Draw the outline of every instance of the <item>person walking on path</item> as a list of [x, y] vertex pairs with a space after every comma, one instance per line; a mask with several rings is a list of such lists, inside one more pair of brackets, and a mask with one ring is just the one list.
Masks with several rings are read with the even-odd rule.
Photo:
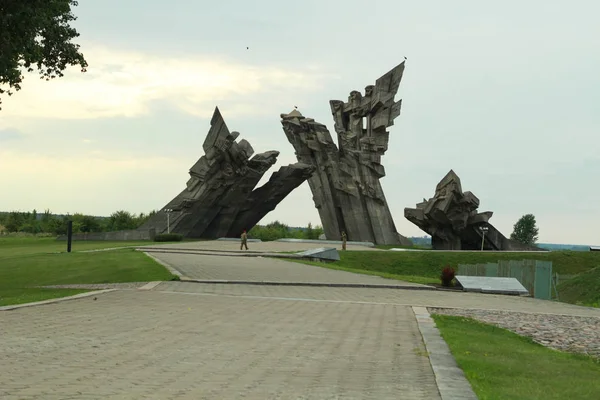
[[341, 235], [342, 243], [342, 250], [346, 250], [347, 235], [346, 235], [345, 231], [342, 231]]
[[241, 235], [241, 243], [240, 250], [241, 250], [245, 247], [246, 250], [248, 250], [247, 241], [247, 235], [246, 230], [243, 230], [242, 234]]

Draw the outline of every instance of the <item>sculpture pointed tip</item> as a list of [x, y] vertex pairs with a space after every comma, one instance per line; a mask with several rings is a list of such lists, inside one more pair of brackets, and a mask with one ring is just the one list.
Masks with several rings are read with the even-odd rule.
[[289, 113], [285, 115], [288, 117], [295, 117], [302, 118], [303, 116], [301, 112], [296, 108]]
[[453, 169], [450, 169], [448, 173], [445, 175], [448, 177], [458, 177], [458, 176]]

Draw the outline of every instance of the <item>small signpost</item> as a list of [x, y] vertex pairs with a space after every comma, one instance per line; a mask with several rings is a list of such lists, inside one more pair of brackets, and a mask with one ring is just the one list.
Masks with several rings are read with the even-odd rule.
[[72, 238], [72, 229], [73, 223], [70, 219], [67, 223], [67, 252], [69, 253], [71, 252]]

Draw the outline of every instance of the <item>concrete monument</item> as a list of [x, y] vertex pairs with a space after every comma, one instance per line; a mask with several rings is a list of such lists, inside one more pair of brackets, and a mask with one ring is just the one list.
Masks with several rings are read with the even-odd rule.
[[507, 238], [488, 222], [494, 213], [488, 211], [479, 213], [477, 209], [480, 203], [478, 198], [471, 192], [463, 192], [460, 179], [453, 170], [451, 170], [437, 185], [434, 197], [417, 204], [416, 208], [405, 208], [404, 213], [406, 218], [432, 237], [432, 247], [436, 250], [481, 250], [483, 245], [483, 250], [544, 251], [536, 246], [525, 245]]
[[252, 156], [254, 151], [250, 143], [245, 140], [236, 141], [239, 132], [229, 131], [217, 107], [211, 120], [211, 127], [203, 145], [205, 154], [189, 170], [190, 177], [184, 190], [138, 229], [147, 230], [154, 228], [157, 234], [170, 232], [193, 238], [238, 237], [244, 229], [248, 231], [293, 190], [306, 180], [314, 170], [313, 166], [300, 163], [288, 165], [275, 172], [264, 186], [254, 189], [266, 171], [276, 162], [279, 151], [270, 151]]
[[403, 75], [404, 61], [377, 80], [375, 85], [366, 86], [364, 95], [357, 91], [352, 91], [347, 102], [330, 100], [339, 150], [326, 126], [304, 116], [297, 110], [281, 115], [284, 132], [295, 149], [298, 161], [315, 167], [316, 171], [308, 180], [323, 226], [325, 236], [330, 240], [340, 240], [342, 231], [346, 231], [348, 240], [372, 242], [379, 244], [411, 244], [410, 240], [400, 235], [397, 231], [379, 180], [386, 175], [380, 158], [388, 148], [389, 133], [386, 128], [393, 125], [394, 119], [400, 115], [401, 102], [394, 99]]

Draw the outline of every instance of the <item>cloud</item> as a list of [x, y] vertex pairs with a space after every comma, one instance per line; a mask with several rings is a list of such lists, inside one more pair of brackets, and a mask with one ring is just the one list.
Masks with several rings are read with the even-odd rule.
[[113, 210], [124, 209], [137, 212], [146, 211], [160, 207], [185, 186], [189, 161], [166, 157], [136, 157], [116, 156], [108, 152], [92, 151], [67, 157], [43, 155], [39, 152], [9, 151], [0, 149], [0, 170], [18, 170], [19, 174], [0, 174], [0, 188], [10, 188], [8, 197], [3, 205], [3, 209], [19, 209], [48, 208], [57, 212], [86, 212], [92, 214], [109, 215]]
[[[137, 52], [117, 51], [95, 46], [83, 46], [86, 58], [90, 65], [87, 73], [83, 74], [73, 67], [67, 70], [64, 77], [49, 81], [41, 80], [37, 74], [26, 74], [22, 89], [3, 104], [2, 117], [8, 119], [17, 118], [88, 119], [125, 116], [134, 117], [148, 114], [151, 110], [150, 103], [159, 100], [167, 100], [181, 110], [197, 116], [209, 117], [216, 103], [228, 102], [234, 111], [243, 115], [261, 114], [261, 102], [265, 101], [275, 102], [282, 101], [278, 94], [284, 90], [290, 95], [298, 97], [298, 92], [317, 91], [324, 79], [331, 78], [314, 66], [292, 70], [271, 66], [258, 66], [231, 62], [226, 59], [194, 57], [165, 59], [159, 56]], [[255, 100], [262, 95], [260, 103]]]
[[[59, 155], [50, 157], [39, 152], [9, 151], [0, 149], [0, 170], [18, 170], [20, 174], [0, 174], [0, 188], [10, 188], [9, 196], [5, 197], [0, 211], [15, 210], [49, 209], [57, 213], [73, 213], [78, 212], [96, 215], [108, 215], [117, 210], [126, 210], [137, 213], [159, 209], [185, 188], [185, 184], [189, 178], [188, 171], [195, 160], [178, 157], [134, 157], [96, 150], [69, 156]], [[276, 219], [283, 220], [293, 225], [319, 224], [317, 210], [312, 206], [311, 193], [306, 183], [290, 194], [276, 209], [265, 217], [265, 223]], [[262, 186], [281, 165], [276, 165], [267, 172], [258, 185]], [[287, 157], [281, 163], [295, 162], [293, 158]], [[297, 212], [298, 208], [303, 206], [307, 209], [302, 213]]]
[[23, 133], [18, 130], [9, 128], [5, 129], [0, 128], [0, 141], [5, 141], [21, 139], [25, 137]]

